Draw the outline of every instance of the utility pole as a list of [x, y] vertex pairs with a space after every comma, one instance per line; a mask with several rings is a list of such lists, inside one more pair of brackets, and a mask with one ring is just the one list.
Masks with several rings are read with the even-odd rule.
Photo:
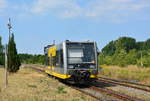
[[8, 48], [7, 50], [7, 45], [6, 43], [5, 50], [5, 88], [7, 88], [8, 82], [8, 76], [7, 73], [8, 75], [7, 70], [8, 65], [7, 58], [7, 52]]
[[[8, 82], [8, 75], [7, 71], [8, 65], [8, 46], [7, 48], [8, 45], [6, 43], [5, 50], [5, 88], [7, 88]], [[9, 21], [7, 25], [8, 26], [9, 34], [9, 40], [10, 42], [11, 34], [11, 30], [12, 26], [11, 25], [11, 21], [9, 17]]]
[[141, 52], [141, 64], [142, 68], [143, 66], [142, 57], [143, 59], [142, 51]]
[[11, 19], [9, 17], [9, 21], [7, 25], [9, 30], [9, 39], [10, 41], [11, 34], [11, 30], [12, 26], [11, 23]]

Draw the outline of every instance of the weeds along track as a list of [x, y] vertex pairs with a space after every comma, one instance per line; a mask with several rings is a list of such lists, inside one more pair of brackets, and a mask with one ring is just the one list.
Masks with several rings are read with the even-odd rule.
[[[102, 99], [99, 95], [107, 94], [107, 97], [105, 98], [110, 97], [110, 100], [112, 96], [113, 97], [118, 101], [118, 100], [125, 101], [144, 101], [144, 100], [134, 97], [124, 94], [121, 93], [110, 89], [108, 89], [104, 87], [100, 87], [96, 84], [92, 83], [94, 84], [91, 84], [88, 88], [87, 86], [86, 90], [83, 88], [78, 87], [74, 86], [70, 86], [70, 87], [79, 91], [85, 94], [95, 98], [100, 101], [109, 101], [104, 99], [104, 98]], [[36, 65], [25, 65], [25, 66], [33, 69], [37, 71], [37, 72], [44, 73], [46, 74], [43, 68], [39, 67]], [[103, 81], [104, 83], [104, 80], [102, 80], [98, 79], [98, 82], [102, 82]]]
[[[149, 92], [150, 92], [150, 85], [146, 85], [138, 83], [131, 82], [127, 81], [119, 80], [111, 79], [107, 78], [99, 77], [100, 78], [96, 81], [101, 82], [108, 83], [114, 85], [119, 85], [132, 88], [144, 91]], [[147, 88], [144, 88], [145, 87]]]
[[[95, 98], [96, 99], [100, 101], [103, 101], [101, 99], [93, 94], [89, 93], [84, 90], [77, 87], [71, 86], [70, 84], [70, 87], [83, 93], [90, 96]], [[34, 70], [38, 72], [47, 74], [44, 69], [36, 67], [35, 65], [24, 65], [26, 66], [33, 69]]]

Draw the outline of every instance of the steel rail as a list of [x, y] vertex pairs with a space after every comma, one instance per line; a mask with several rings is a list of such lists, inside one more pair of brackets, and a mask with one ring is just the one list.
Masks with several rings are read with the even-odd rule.
[[117, 82], [125, 83], [137, 85], [141, 86], [148, 87], [150, 88], [150, 85], [138, 83], [125, 80], [121, 80], [113, 79], [104, 77], [100, 77], [98, 78], [109, 80]]
[[88, 95], [95, 98], [96, 99], [100, 101], [103, 101], [98, 97], [97, 97], [93, 94], [91, 94], [79, 88], [75, 87], [70, 87], [72, 88], [86, 94], [87, 95]]
[[116, 85], [119, 85], [132, 88], [145, 91], [148, 92], [150, 92], [150, 90], [148, 89], [138, 87], [127, 84], [125, 84], [113, 81], [109, 81], [104, 79], [100, 79], [100, 78], [96, 81], [101, 82], [108, 83]]
[[104, 88], [100, 88], [93, 86], [89, 88], [99, 92], [103, 92], [115, 97], [124, 101], [144, 101], [144, 100], [134, 97], [127, 95], [124, 94], [110, 89]]

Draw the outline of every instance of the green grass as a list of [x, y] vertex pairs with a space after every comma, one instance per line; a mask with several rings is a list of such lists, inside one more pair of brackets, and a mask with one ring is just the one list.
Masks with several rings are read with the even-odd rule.
[[100, 76], [104, 76], [117, 79], [131, 80], [135, 80], [140, 82], [150, 84], [150, 68], [144, 68], [133, 66], [124, 67], [112, 66], [104, 66], [106, 65], [100, 67], [102, 67], [100, 74]]
[[[93, 98], [73, 89], [59, 82], [58, 80], [54, 79], [51, 78], [43, 74], [41, 74], [33, 70], [28, 68], [24, 68], [20, 69], [17, 73], [9, 75], [8, 78], [9, 84], [8, 82], [8, 86], [5, 90], [4, 87], [4, 69], [0, 68], [0, 101], [72, 101], [72, 99], [79, 99], [79, 101], [97, 101], [97, 100]], [[85, 99], [82, 99], [83, 98]]]
[[66, 89], [62, 86], [59, 86], [57, 89], [59, 94], [60, 93], [66, 93], [68, 92], [64, 90]]
[[72, 99], [72, 101], [80, 101], [80, 99]]

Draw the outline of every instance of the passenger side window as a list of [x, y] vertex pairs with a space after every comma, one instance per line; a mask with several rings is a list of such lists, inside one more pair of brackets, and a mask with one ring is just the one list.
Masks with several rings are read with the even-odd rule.
[[59, 57], [60, 61], [59, 64], [60, 62], [60, 67], [64, 68], [63, 67], [64, 65], [63, 54], [63, 50], [61, 48], [59, 56], [61, 57]]

